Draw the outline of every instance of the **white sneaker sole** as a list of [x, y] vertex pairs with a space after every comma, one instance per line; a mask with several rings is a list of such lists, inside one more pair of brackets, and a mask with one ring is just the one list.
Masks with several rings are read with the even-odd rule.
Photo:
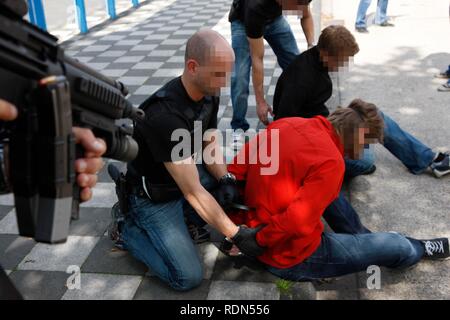
[[437, 88], [439, 89], [436, 89], [440, 92], [450, 92], [450, 87], [448, 87], [443, 85]]
[[444, 172], [440, 171], [434, 169], [432, 170], [434, 175], [436, 176], [434, 177], [440, 178], [448, 174], [450, 174], [450, 170], [442, 171]]

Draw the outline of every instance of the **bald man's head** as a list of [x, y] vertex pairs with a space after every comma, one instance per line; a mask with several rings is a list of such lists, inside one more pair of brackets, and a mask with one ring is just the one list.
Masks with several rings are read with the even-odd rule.
[[233, 53], [232, 49], [226, 39], [218, 33], [210, 29], [204, 29], [200, 30], [193, 35], [188, 41], [186, 46], [185, 59], [185, 63], [192, 59], [196, 61], [201, 65], [209, 64], [211, 57], [222, 56], [231, 56]]
[[186, 46], [185, 61], [185, 78], [187, 78], [199, 88], [206, 95], [211, 95], [216, 94], [226, 85], [228, 74], [231, 73], [234, 63], [234, 52], [227, 40], [217, 32], [209, 29], [201, 29], [192, 36], [188, 41]]

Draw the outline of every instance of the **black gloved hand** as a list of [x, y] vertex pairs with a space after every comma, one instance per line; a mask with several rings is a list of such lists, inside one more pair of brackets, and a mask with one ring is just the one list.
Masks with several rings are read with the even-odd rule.
[[242, 253], [250, 257], [256, 258], [264, 253], [266, 249], [258, 245], [256, 238], [256, 234], [266, 226], [261, 225], [256, 228], [249, 228], [243, 225], [239, 226], [239, 230], [235, 236], [231, 239], [235, 245], [239, 248]]
[[216, 200], [223, 209], [226, 210], [230, 208], [231, 203], [240, 203], [240, 194], [237, 185], [236, 181], [231, 179], [223, 179], [219, 182], [219, 186], [213, 193], [213, 195]]

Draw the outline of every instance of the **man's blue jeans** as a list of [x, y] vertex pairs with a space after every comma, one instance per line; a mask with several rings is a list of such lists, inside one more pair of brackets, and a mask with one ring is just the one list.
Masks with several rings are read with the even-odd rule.
[[[189, 290], [198, 286], [203, 278], [203, 271], [201, 259], [188, 231], [185, 221], [186, 215], [189, 220], [198, 219], [202, 221], [198, 216], [194, 218], [195, 212], [187, 203], [183, 196], [179, 199], [165, 203], [154, 203], [150, 199], [139, 197], [135, 195], [129, 195], [129, 206], [130, 210], [123, 229], [122, 235], [125, 247], [135, 258], [146, 264], [155, 275], [175, 289], [182, 291]], [[201, 182], [207, 189], [216, 185], [217, 181], [207, 172], [203, 166], [199, 165], [198, 168]]]
[[[366, 20], [366, 14], [369, 7], [372, 1], [373, 0], [361, 0], [358, 9], [356, 21], [355, 25], [357, 28], [360, 27], [367, 27]], [[387, 12], [388, 0], [378, 0], [377, 7], [374, 24], [381, 24], [387, 21]]]
[[[419, 174], [426, 170], [429, 167], [436, 155], [431, 149], [413, 136], [404, 130], [391, 118], [382, 112], [384, 120], [384, 147], [387, 149], [406, 166], [411, 173], [415, 174]], [[364, 173], [373, 165], [375, 161], [372, 148], [364, 149], [364, 155], [362, 159], [358, 160], [354, 160], [346, 159], [346, 177], [353, 177]]]
[[355, 234], [333, 233], [323, 233], [321, 243], [317, 250], [308, 258], [301, 263], [289, 268], [281, 269], [269, 266], [267, 267], [268, 271], [281, 278], [293, 281], [311, 281], [326, 278], [342, 276], [348, 274], [364, 271], [371, 265], [381, 266], [400, 269], [409, 267], [419, 262], [422, 258], [424, 254], [424, 247], [420, 241], [408, 238], [396, 233], [371, 233]]
[[[248, 107], [249, 85], [250, 82], [251, 60], [249, 45], [244, 24], [238, 20], [231, 23], [232, 45], [235, 55], [235, 64], [231, 79], [231, 97], [233, 109], [233, 116], [231, 125], [234, 130], [241, 129], [245, 131], [249, 129], [249, 124], [246, 119], [246, 115]], [[278, 63], [283, 70], [289, 65], [300, 52], [290, 26], [284, 17], [281, 16], [265, 27], [264, 36], [276, 55]]]

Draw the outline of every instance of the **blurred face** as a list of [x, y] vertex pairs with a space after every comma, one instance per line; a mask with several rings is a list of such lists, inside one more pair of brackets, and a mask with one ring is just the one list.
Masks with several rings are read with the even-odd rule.
[[343, 53], [336, 56], [332, 55], [328, 55], [328, 54], [322, 51], [321, 52], [321, 58], [322, 62], [328, 69], [328, 71], [333, 72], [337, 72], [341, 69], [348, 69], [349, 65], [351, 65], [353, 61], [354, 56], [349, 54]]
[[344, 151], [346, 156], [353, 160], [357, 160], [361, 159], [364, 153], [364, 149], [368, 149], [370, 144], [374, 144], [378, 142], [377, 139], [370, 137], [370, 129], [365, 127], [361, 127], [354, 129], [353, 138], [348, 137], [347, 139], [352, 141], [344, 141]]
[[305, 0], [277, 0], [278, 3], [282, 6], [282, 10], [287, 14], [297, 15], [302, 16], [304, 8], [305, 9], [306, 9], [309, 3]]
[[198, 65], [195, 77], [195, 81], [197, 85], [203, 93], [205, 95], [212, 95], [216, 96], [220, 95], [220, 90], [228, 85], [228, 83], [234, 64], [234, 53], [230, 50], [216, 50], [214, 52], [204, 65]]

